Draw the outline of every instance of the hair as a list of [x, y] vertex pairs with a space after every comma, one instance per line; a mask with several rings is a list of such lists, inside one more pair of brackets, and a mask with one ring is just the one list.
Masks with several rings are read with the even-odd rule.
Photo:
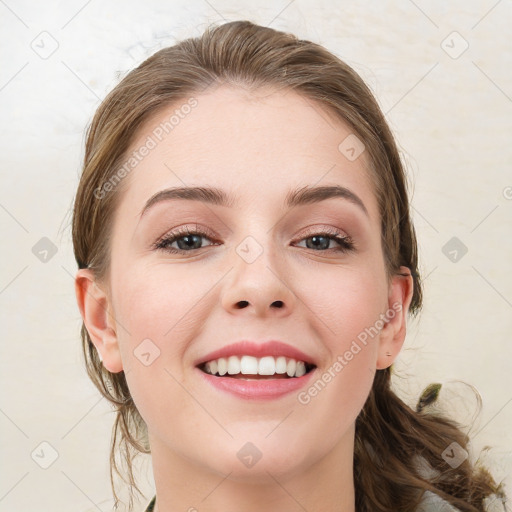
[[[410, 215], [406, 176], [394, 138], [371, 91], [353, 69], [322, 46], [286, 33], [244, 21], [238, 21], [208, 27], [202, 36], [185, 40], [157, 52], [125, 76], [101, 103], [87, 131], [83, 169], [74, 204], [72, 231], [75, 257], [79, 268], [91, 268], [99, 282], [108, 276], [112, 219], [121, 195], [121, 186], [104, 193], [121, 166], [137, 131], [150, 117], [165, 107], [179, 102], [212, 86], [226, 84], [255, 90], [261, 87], [290, 90], [315, 103], [345, 122], [364, 143], [367, 162], [381, 218], [382, 247], [388, 276], [397, 275], [403, 265], [411, 271], [414, 287], [409, 313], [415, 317], [422, 306], [422, 288], [418, 268], [417, 240]], [[494, 493], [504, 493], [486, 470], [467, 460], [454, 469], [445, 462], [441, 454], [453, 441], [466, 449], [469, 439], [457, 423], [437, 413], [429, 413], [425, 406], [436, 399], [439, 386], [427, 389], [415, 410], [404, 403], [391, 389], [391, 368], [376, 371], [371, 391], [356, 421], [354, 455], [354, 480], [357, 512], [413, 511], [417, 508], [425, 491], [432, 491], [464, 512], [484, 511], [484, 498]], [[130, 487], [130, 509], [134, 489], [140, 493], [133, 475], [132, 462], [137, 453], [150, 453], [147, 437], [147, 428], [134, 403], [123, 371], [113, 374], [105, 369], [83, 323], [81, 337], [87, 373], [100, 392], [116, 410], [110, 454], [110, 479], [117, 507], [118, 500], [113, 477], [115, 471]], [[126, 467], [127, 479], [115, 458], [118, 447]], [[427, 478], [416, 461], [420, 457], [431, 471]]]

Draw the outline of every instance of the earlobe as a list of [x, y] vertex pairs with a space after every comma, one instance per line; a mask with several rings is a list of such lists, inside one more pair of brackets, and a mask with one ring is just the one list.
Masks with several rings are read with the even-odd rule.
[[95, 278], [93, 271], [89, 269], [79, 269], [75, 278], [75, 290], [78, 306], [84, 323], [92, 342], [98, 351], [99, 355], [104, 367], [112, 373], [117, 373], [123, 370], [121, 356], [117, 336], [115, 322], [110, 312], [111, 308], [107, 294], [100, 287]]
[[398, 355], [405, 340], [406, 332], [406, 324], [409, 308], [412, 298], [414, 286], [414, 282], [409, 268], [401, 266], [398, 274], [393, 276], [389, 291], [388, 302], [388, 308], [385, 314], [387, 320], [381, 331], [379, 345], [376, 369], [384, 369], [390, 367]]

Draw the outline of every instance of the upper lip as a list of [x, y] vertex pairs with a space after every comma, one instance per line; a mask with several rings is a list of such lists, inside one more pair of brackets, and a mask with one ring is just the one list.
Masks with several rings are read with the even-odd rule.
[[230, 344], [201, 357], [195, 362], [195, 366], [199, 366], [205, 362], [215, 360], [222, 357], [226, 358], [233, 355], [238, 356], [248, 355], [260, 358], [266, 356], [273, 356], [275, 357], [282, 356], [304, 362], [316, 366], [315, 362], [311, 357], [295, 347], [281, 341], [276, 340], [272, 340], [261, 343], [257, 343], [252, 341], [244, 340]]

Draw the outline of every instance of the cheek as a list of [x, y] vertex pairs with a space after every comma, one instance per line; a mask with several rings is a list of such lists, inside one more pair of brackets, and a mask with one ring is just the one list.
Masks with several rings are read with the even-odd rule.
[[385, 274], [377, 267], [361, 266], [357, 268], [350, 268], [336, 267], [322, 273], [311, 272], [300, 278], [300, 289], [296, 293], [313, 314], [311, 316], [315, 329], [319, 329], [319, 339], [328, 342], [331, 359], [348, 349], [351, 341], [355, 339], [367, 329], [374, 327], [384, 310], [387, 303], [387, 286]]
[[[117, 323], [117, 333], [124, 370], [130, 389], [138, 408], [140, 403], [142, 413], [153, 408], [160, 409], [158, 394], [165, 389], [174, 396], [173, 400], [180, 400], [184, 394], [171, 392], [176, 384], [175, 379], [181, 381], [188, 363], [187, 348], [199, 333], [207, 318], [209, 312], [205, 310], [205, 294], [219, 279], [178, 265], [171, 267], [163, 265], [137, 266], [126, 265], [118, 271], [114, 268], [111, 277], [114, 309]], [[173, 403], [178, 408], [184, 404]]]
[[323, 445], [319, 450], [326, 453], [334, 447], [344, 433], [349, 432], [361, 411], [370, 392], [374, 378], [375, 370], [371, 368], [373, 358], [368, 348], [362, 348], [349, 362], [345, 359], [338, 360], [318, 374], [317, 378], [311, 382], [310, 386], [302, 391], [298, 397], [300, 412], [299, 416], [307, 417], [316, 424], [312, 431], [322, 431], [321, 441], [316, 434], [310, 442]]
[[130, 342], [136, 344], [146, 338], [150, 338], [163, 349], [165, 339], [165, 346], [177, 347], [170, 341], [183, 331], [188, 319], [194, 316], [193, 307], [197, 305], [210, 285], [203, 277], [198, 277], [197, 272], [187, 275], [187, 271], [177, 268], [167, 268], [160, 265], [126, 270], [117, 279], [113, 276], [113, 288], [116, 292], [114, 299], [114, 307], [117, 317], [126, 327], [130, 334]]
[[367, 267], [363, 269], [340, 269], [329, 274], [329, 280], [323, 287], [318, 275], [303, 279], [304, 292], [309, 289], [309, 308], [313, 312], [314, 330], [327, 348], [328, 358], [322, 362], [322, 368], [312, 386], [306, 389], [302, 396], [298, 396], [299, 403], [311, 408], [317, 418], [329, 415], [340, 428], [355, 420], [370, 391], [374, 376], [378, 350], [379, 332], [382, 326], [381, 315], [385, 310], [387, 295], [387, 284], [384, 272]]
[[113, 300], [117, 323], [117, 332], [124, 372], [132, 397], [143, 419], [150, 424], [156, 423], [168, 405], [174, 411], [185, 411], [190, 406], [177, 381], [182, 381], [183, 369], [183, 356], [190, 334], [191, 326], [186, 321], [190, 314], [199, 292], [193, 282], [178, 278], [176, 272], [163, 272], [153, 268], [144, 268], [135, 266], [123, 268], [122, 273], [112, 273]]

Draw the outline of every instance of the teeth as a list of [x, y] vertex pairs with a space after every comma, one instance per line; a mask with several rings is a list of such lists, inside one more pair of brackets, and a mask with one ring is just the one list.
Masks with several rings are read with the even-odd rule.
[[229, 375], [235, 375], [239, 373], [240, 373], [241, 366], [240, 363], [240, 359], [236, 356], [231, 356], [228, 358], [227, 365], [227, 370]]
[[248, 356], [242, 356], [240, 365], [242, 374], [258, 374], [258, 360], [256, 357]]
[[210, 374], [223, 376], [227, 374], [232, 375], [242, 374], [245, 375], [258, 375], [271, 376], [275, 374], [286, 374], [290, 377], [302, 377], [307, 371], [305, 362], [280, 356], [276, 358], [272, 356], [265, 356], [261, 358], [257, 358], [252, 356], [245, 355], [240, 357], [236, 356], [231, 356], [227, 358], [221, 358], [207, 362], [204, 366], [204, 371]]
[[274, 375], [275, 373], [275, 367], [276, 365], [274, 357], [270, 356], [265, 356], [267, 357], [263, 357], [259, 360], [258, 373], [260, 375]]
[[281, 356], [276, 359], [276, 373], [278, 374], [282, 374], [286, 373], [287, 365], [286, 358], [282, 356]]
[[295, 374], [298, 378], [299, 377], [303, 376], [306, 372], [305, 363], [301, 361], [298, 361], [296, 367], [296, 372]]
[[296, 369], [296, 361], [292, 359], [289, 359], [287, 365], [287, 373], [289, 377], [293, 377], [295, 375]]
[[217, 373], [218, 369], [218, 362], [214, 360], [207, 363], [209, 365], [209, 369], [210, 373], [214, 374]]
[[226, 374], [227, 372], [227, 361], [225, 358], [221, 358], [217, 360], [218, 365], [218, 369], [217, 372], [222, 376]]

